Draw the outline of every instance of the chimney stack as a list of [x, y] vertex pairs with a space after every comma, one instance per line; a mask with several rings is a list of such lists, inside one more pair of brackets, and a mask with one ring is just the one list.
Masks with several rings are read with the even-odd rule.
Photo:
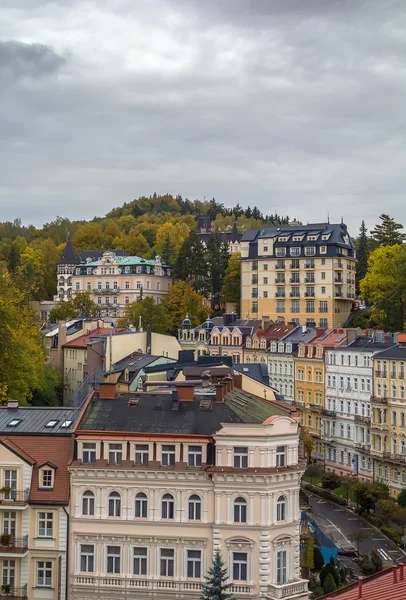
[[398, 583], [397, 572], [398, 567], [397, 565], [393, 565], [392, 567], [393, 575], [393, 583], [396, 584]]
[[9, 399], [7, 405], [8, 408], [12, 408], [14, 409], [19, 407], [19, 401], [17, 400]]
[[359, 577], [358, 584], [358, 599], [361, 599], [363, 597], [362, 594], [363, 578], [361, 577]]
[[404, 580], [404, 563], [400, 563], [399, 566], [400, 575], [399, 580], [402, 581]]

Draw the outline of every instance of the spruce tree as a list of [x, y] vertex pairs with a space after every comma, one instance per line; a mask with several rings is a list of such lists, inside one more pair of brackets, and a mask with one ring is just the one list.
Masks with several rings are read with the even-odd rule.
[[367, 272], [368, 260], [369, 253], [368, 244], [367, 229], [365, 225], [365, 221], [363, 219], [360, 228], [360, 233], [357, 242], [357, 259], [358, 259], [356, 276], [357, 290], [359, 293], [359, 283], [365, 276]]
[[217, 551], [214, 556], [213, 565], [209, 570], [206, 579], [206, 583], [202, 587], [202, 591], [201, 600], [226, 600], [230, 599], [234, 596], [228, 592], [230, 585], [226, 583], [228, 577], [227, 570], [224, 566], [224, 563], [219, 552]]
[[380, 217], [381, 223], [376, 225], [375, 228], [370, 233], [379, 246], [390, 246], [403, 243], [406, 237], [401, 231], [404, 226], [396, 222], [393, 218], [386, 214], [381, 214]]
[[228, 249], [226, 241], [216, 232], [210, 235], [207, 246], [207, 265], [209, 277], [211, 300], [211, 306], [212, 310], [220, 307], [220, 297], [229, 258]]
[[161, 255], [162, 261], [165, 265], [167, 265], [171, 266], [173, 253], [173, 248], [171, 244], [169, 232], [168, 232], [165, 237], [164, 243], [163, 243]]
[[208, 279], [208, 275], [207, 254], [206, 250], [200, 241], [195, 230], [191, 230], [190, 234], [185, 240], [180, 248], [174, 269], [174, 278], [186, 281], [193, 283], [195, 288], [198, 293], [205, 294], [209, 292]]

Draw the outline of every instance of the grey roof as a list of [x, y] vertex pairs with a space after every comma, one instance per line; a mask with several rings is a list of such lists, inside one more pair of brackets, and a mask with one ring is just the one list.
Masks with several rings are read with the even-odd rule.
[[379, 358], [386, 359], [406, 359], [406, 346], [397, 344], [390, 348], [382, 351], [374, 355], [374, 359], [381, 359]]
[[[12, 408], [5, 406], [0, 406], [0, 435], [8, 434], [7, 436], [15, 434], [33, 434], [60, 435], [70, 435], [77, 419], [80, 413], [80, 409], [76, 408], [62, 407], [41, 407], [21, 406], [17, 408]], [[50, 421], [57, 421], [54, 427], [45, 427]], [[68, 427], [61, 427], [65, 421], [71, 421]], [[9, 425], [14, 420], [19, 422], [14, 426]]]
[[360, 336], [353, 341], [349, 345], [337, 348], [336, 351], [349, 351], [356, 350], [374, 352], [385, 350], [391, 348], [395, 345], [392, 334], [385, 334], [385, 337], [383, 341], [378, 341], [374, 338], [369, 336]]
[[313, 327], [303, 326], [298, 326], [293, 330], [286, 335], [281, 341], [285, 342], [298, 343], [308, 343], [312, 341], [316, 337], [317, 333], [317, 328]]
[[97, 398], [91, 401], [76, 431], [87, 430], [118, 431], [155, 433], [211, 435], [220, 429], [222, 422], [235, 423], [245, 422], [225, 403], [217, 403], [213, 402], [210, 410], [200, 410], [200, 400], [185, 402], [180, 402], [178, 411], [172, 409], [173, 404], [171, 395], [165, 394], [141, 394], [138, 406], [128, 406], [128, 400], [137, 394], [121, 394], [113, 400]]
[[74, 248], [73, 244], [71, 240], [68, 240], [68, 241], [60, 259], [58, 264], [62, 265], [66, 264], [70, 265], [79, 264], [80, 260]]
[[264, 385], [269, 386], [269, 376], [268, 371], [267, 364], [261, 363], [238, 363], [233, 365], [234, 370], [242, 373], [259, 382]]
[[159, 356], [155, 356], [144, 354], [138, 354], [132, 353], [114, 364], [111, 370], [113, 372], [117, 372], [121, 371], [126, 368], [130, 371], [137, 371], [142, 368], [154, 363], [158, 359], [163, 357]]
[[[97, 260], [101, 258], [106, 250], [87, 250], [80, 253], [79, 254], [80, 262], [82, 263], [86, 262], [87, 259]], [[114, 254], [117, 256], [126, 256], [126, 252], [123, 250], [114, 250]]]

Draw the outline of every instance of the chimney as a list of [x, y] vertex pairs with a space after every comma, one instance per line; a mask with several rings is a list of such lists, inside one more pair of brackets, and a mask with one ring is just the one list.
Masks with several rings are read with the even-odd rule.
[[116, 393], [116, 385], [115, 383], [111, 383], [103, 382], [105, 383], [100, 383], [99, 388], [99, 398], [108, 399], [115, 399]]
[[208, 387], [210, 384], [211, 377], [211, 373], [210, 370], [207, 370], [203, 372], [201, 376], [202, 382], [202, 387]]
[[224, 390], [222, 382], [215, 385], [216, 389], [216, 403], [222, 403], [224, 400]]
[[358, 599], [361, 599], [363, 597], [362, 592], [363, 582], [363, 578], [361, 577], [359, 577], [358, 584]]
[[179, 409], [180, 404], [179, 397], [179, 392], [176, 390], [172, 390], [172, 411], [178, 411]]
[[15, 409], [19, 407], [19, 401], [17, 400], [9, 399], [7, 405], [8, 409], [9, 408]]
[[393, 575], [393, 583], [396, 584], [398, 583], [397, 572], [398, 567], [397, 565], [393, 565], [392, 567]]
[[399, 567], [400, 575], [399, 580], [402, 581], [404, 580], [404, 563], [399, 563]]
[[146, 336], [146, 353], [147, 355], [151, 355], [152, 353], [151, 346], [152, 348], [152, 328], [150, 324], [147, 325]]

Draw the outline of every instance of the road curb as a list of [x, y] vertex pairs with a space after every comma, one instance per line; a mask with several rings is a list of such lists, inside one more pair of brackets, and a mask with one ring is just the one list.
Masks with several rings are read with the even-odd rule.
[[[366, 519], [360, 515], [356, 513], [354, 509], [350, 509], [343, 505], [338, 504], [333, 500], [328, 500], [322, 496], [321, 496], [314, 492], [309, 490], [308, 493], [313, 495], [327, 502], [330, 502], [340, 508], [346, 511], [350, 514], [357, 516], [362, 522], [366, 524], [380, 534], [380, 536], [384, 538], [396, 546], [403, 555], [406, 556], [405, 550], [401, 548], [378, 528]], [[307, 488], [303, 485], [305, 493]]]

